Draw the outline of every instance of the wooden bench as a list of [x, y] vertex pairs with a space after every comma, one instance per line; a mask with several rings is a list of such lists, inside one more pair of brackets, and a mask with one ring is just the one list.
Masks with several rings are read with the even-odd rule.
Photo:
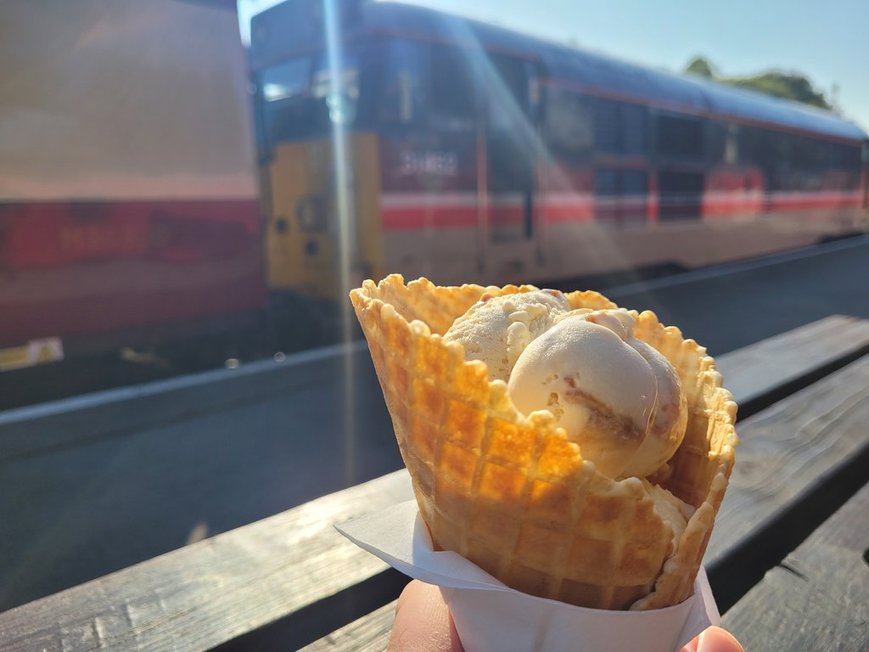
[[[407, 579], [342, 538], [331, 525], [412, 497], [406, 472], [402, 470], [345, 490], [0, 614], [0, 641], [4, 650], [124, 650], [285, 649], [382, 650], [389, 636], [394, 600]], [[828, 530], [824, 520], [866, 484], [869, 463], [869, 373], [869, 323], [837, 315], [720, 357], [719, 365], [741, 406], [739, 432], [742, 439], [732, 480], [707, 556], [707, 568], [722, 611], [735, 604], [724, 620], [740, 634], [754, 623], [741, 605], [759, 591], [778, 591], [774, 573], [762, 578], [805, 538], [807, 545]]]

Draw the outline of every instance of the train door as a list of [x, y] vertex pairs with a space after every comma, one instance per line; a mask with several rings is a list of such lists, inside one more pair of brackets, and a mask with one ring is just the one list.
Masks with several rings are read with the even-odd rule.
[[481, 208], [484, 214], [486, 268], [495, 283], [514, 279], [527, 272], [534, 263], [537, 237], [535, 225], [534, 186], [537, 144], [537, 126], [536, 70], [534, 64], [526, 60], [498, 55], [489, 55], [482, 71], [482, 106], [480, 131], [482, 168], [479, 177], [481, 192]]

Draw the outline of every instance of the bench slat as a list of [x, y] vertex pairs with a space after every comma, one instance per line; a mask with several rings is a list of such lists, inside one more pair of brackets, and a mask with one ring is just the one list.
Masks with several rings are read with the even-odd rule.
[[[45, 649], [88, 650], [95, 640], [106, 649], [205, 649], [231, 640], [305, 608], [384, 571], [386, 565], [346, 541], [330, 525], [411, 498], [407, 473], [402, 470], [362, 485], [333, 494], [275, 516], [158, 557], [119, 572], [0, 614], [0, 636], [12, 650], [32, 648], [35, 640], [46, 641]], [[841, 319], [827, 320], [808, 338], [800, 334], [802, 364], [791, 368], [788, 383], [859, 349], [852, 337], [850, 347], [836, 348], [827, 344], [843, 326]], [[792, 347], [786, 347], [787, 333], [772, 350], [761, 343], [746, 348], [764, 351], [766, 363], [755, 368], [752, 392], [772, 391], [784, 380], [775, 359], [794, 357]], [[726, 382], [740, 384], [740, 365], [727, 372]], [[722, 356], [720, 362], [726, 370], [729, 356]], [[735, 477], [743, 464], [742, 449]], [[824, 342], [821, 353], [812, 347]], [[748, 355], [745, 350], [730, 355]], [[766, 373], [766, 384], [759, 380]], [[97, 623], [112, 623], [111, 628]]]
[[869, 650], [869, 567], [863, 557], [869, 537], [869, 485], [866, 485], [778, 566], [772, 569], [761, 583], [756, 586], [725, 615], [722, 624], [736, 635], [747, 650], [775, 649], [784, 650]]
[[723, 502], [705, 560], [720, 609], [724, 611], [750, 588], [772, 566], [837, 508], [846, 498], [869, 479], [869, 429], [869, 357], [864, 357], [839, 371], [740, 423], [738, 430], [741, 440], [730, 486]]
[[9, 611], [0, 616], [0, 635], [4, 651], [32, 651], [36, 640], [47, 650], [127, 650], [208, 649], [273, 621], [312, 603], [314, 596], [327, 596], [385, 570], [387, 565], [370, 555], [364, 554], [335, 531], [332, 523], [412, 498], [405, 470], [321, 498], [289, 511], [187, 547]]
[[798, 501], [801, 493], [810, 490], [818, 483], [835, 474], [838, 468], [859, 454], [869, 443], [869, 358], [865, 357], [832, 375], [740, 423], [738, 431], [741, 439], [733, 474], [709, 548], [707, 563], [716, 563], [722, 555], [760, 528], [787, 504]]
[[360, 652], [380, 652], [386, 649], [394, 620], [396, 600], [353, 622], [303, 648], [301, 652], [333, 652], [339, 650], [352, 650]]
[[[869, 321], [841, 315], [834, 315], [732, 352], [717, 360], [717, 365], [725, 380], [725, 385], [733, 394], [743, 414], [747, 405], [779, 389], [813, 374], [838, 361], [858, 357], [869, 350]], [[770, 382], [771, 372], [778, 376], [775, 383]]]

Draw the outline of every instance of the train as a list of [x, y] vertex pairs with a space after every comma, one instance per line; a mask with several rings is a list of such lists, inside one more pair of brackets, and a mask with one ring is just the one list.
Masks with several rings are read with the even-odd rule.
[[[252, 18], [250, 55], [259, 148], [268, 205], [265, 226], [269, 287], [321, 299], [335, 297], [339, 270], [353, 280], [397, 270], [410, 277], [424, 275], [440, 283], [546, 282], [665, 263], [690, 268], [805, 245], [832, 235], [861, 229], [867, 203], [865, 131], [829, 112], [699, 79], [661, 72], [427, 8], [391, 2], [346, 1], [327, 14], [316, 0], [299, 0], [278, 5]], [[345, 270], [336, 264], [342, 212], [333, 200], [342, 166], [355, 170], [347, 194], [353, 197]], [[347, 135], [343, 162], [330, 145], [336, 121]]]
[[234, 2], [221, 0], [87, 0], [36, 2], [9, 0], [0, 6], [0, 23], [17, 26], [0, 46], [0, 66], [11, 83], [1, 83], [0, 180], [0, 371], [123, 347], [152, 346], [251, 322], [315, 320], [346, 301], [347, 288], [394, 271], [444, 284], [531, 282], [546, 284], [608, 272], [667, 265], [691, 268], [776, 252], [865, 230], [869, 197], [869, 137], [860, 127], [836, 114], [697, 78], [659, 71], [424, 7], [367, 0], [288, 0], [252, 17], [248, 49], [241, 42]]
[[0, 3], [0, 116], [0, 371], [11, 372], [41, 363], [90, 358], [129, 347], [142, 351], [204, 333], [230, 333], [255, 328], [269, 300], [265, 282], [260, 205], [246, 61], [234, 2], [204, 4], [171, 0], [45, 0], [10, 0]]

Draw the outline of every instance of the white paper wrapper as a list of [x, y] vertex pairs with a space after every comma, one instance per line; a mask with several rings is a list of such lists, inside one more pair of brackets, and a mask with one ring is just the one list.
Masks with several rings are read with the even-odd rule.
[[568, 650], [575, 652], [638, 650], [649, 652], [673, 652], [710, 625], [718, 624], [720, 617], [705, 574], [702, 567], [696, 582], [694, 595], [679, 605], [651, 611], [613, 611], [584, 608], [533, 596], [511, 589], [456, 553], [434, 551], [431, 538], [413, 499], [381, 511], [336, 526], [338, 530], [352, 541], [406, 575], [440, 587], [452, 614], [458, 633], [466, 652], [489, 652], [493, 650], [535, 650], [549, 652]]

